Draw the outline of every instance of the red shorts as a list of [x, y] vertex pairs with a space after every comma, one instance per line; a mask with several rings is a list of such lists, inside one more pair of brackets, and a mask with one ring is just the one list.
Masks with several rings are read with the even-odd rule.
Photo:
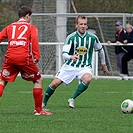
[[39, 70], [37, 66], [37, 65], [32, 62], [31, 61], [29, 65], [16, 65], [7, 63], [6, 62], [2, 68], [2, 71], [0, 75], [0, 78], [5, 81], [12, 82], [15, 80], [18, 74], [19, 73], [20, 73], [22, 78], [28, 81], [35, 81], [41, 78], [41, 76], [39, 72]]

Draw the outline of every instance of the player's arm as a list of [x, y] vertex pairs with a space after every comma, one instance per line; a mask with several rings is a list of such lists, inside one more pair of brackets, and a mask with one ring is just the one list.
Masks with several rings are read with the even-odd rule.
[[102, 68], [101, 68], [104, 73], [108, 73], [108, 71], [105, 60], [105, 54], [103, 48], [98, 51], [99, 53], [100, 58], [101, 62], [101, 64]]
[[66, 60], [72, 60], [76, 61], [79, 57], [78, 58], [78, 54], [73, 55], [69, 55], [67, 52], [63, 52], [62, 55], [63, 59]]
[[101, 68], [104, 73], [108, 73], [108, 70], [106, 64], [105, 57], [105, 53], [101, 44], [98, 39], [97, 39], [94, 44], [94, 47], [95, 51], [98, 51], [101, 62], [101, 67], [103, 68]]
[[5, 39], [8, 37], [7, 32], [7, 27], [5, 27], [0, 33], [0, 43]]
[[32, 52], [34, 59], [35, 63], [37, 63], [39, 61], [40, 57], [40, 49], [38, 39], [38, 29], [34, 26], [32, 26], [31, 33], [31, 40], [32, 48]]
[[[76, 61], [79, 57], [78, 58], [78, 54], [73, 55], [69, 55], [69, 52], [71, 48], [72, 43], [71, 39], [70, 41], [66, 41], [63, 47], [63, 49], [62, 56], [63, 60], [72, 60]], [[66, 40], [68, 40], [67, 38]]]

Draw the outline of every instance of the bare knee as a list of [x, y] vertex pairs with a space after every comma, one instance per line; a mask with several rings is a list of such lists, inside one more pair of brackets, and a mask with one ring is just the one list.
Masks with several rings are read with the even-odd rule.
[[1, 79], [0, 80], [0, 84], [2, 84], [3, 86], [7, 86], [6, 85], [8, 82]]
[[43, 79], [41, 78], [35, 81], [33, 81], [34, 85], [34, 88], [42, 88], [42, 85]]
[[81, 79], [81, 82], [82, 80], [85, 84], [89, 84], [90, 83], [92, 79], [92, 75], [87, 73], [88, 74], [84, 74]]
[[41, 77], [38, 81], [37, 79], [38, 84], [42, 84], [43, 80]]
[[56, 89], [62, 82], [60, 79], [56, 78], [55, 78], [50, 85], [52, 87], [50, 88]]

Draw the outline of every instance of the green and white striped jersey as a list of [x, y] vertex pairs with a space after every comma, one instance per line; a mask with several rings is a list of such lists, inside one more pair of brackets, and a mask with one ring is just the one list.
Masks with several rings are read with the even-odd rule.
[[88, 32], [87, 30], [84, 34], [85, 35], [81, 35], [78, 31], [76, 31], [74, 32], [69, 35], [68, 35], [66, 39], [63, 47], [63, 52], [61, 53], [68, 53], [68, 55], [75, 55], [77, 52], [79, 56], [79, 59], [77, 61], [69, 60], [65, 60], [65, 62], [66, 64], [71, 66], [80, 68], [83, 67], [88, 66], [92, 67], [92, 60], [93, 50], [98, 51], [102, 49], [102, 45], [101, 45], [99, 40], [97, 36]]

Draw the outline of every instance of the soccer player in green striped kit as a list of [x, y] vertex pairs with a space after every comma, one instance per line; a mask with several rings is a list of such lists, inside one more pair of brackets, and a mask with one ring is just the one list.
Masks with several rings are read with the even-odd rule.
[[97, 36], [86, 31], [87, 27], [87, 19], [85, 16], [81, 16], [79, 15], [76, 19], [76, 25], [77, 31], [74, 32], [67, 36], [63, 47], [62, 56], [65, 62], [61, 68], [57, 73], [54, 79], [51, 84], [47, 87], [44, 97], [42, 105], [44, 107], [46, 106], [49, 99], [51, 97], [55, 90], [60, 84], [67, 85], [73, 81], [76, 77], [78, 79], [79, 83], [75, 92], [70, 97], [68, 101], [68, 104], [70, 108], [74, 108], [74, 100], [88, 88], [90, 83], [92, 79], [92, 61], [93, 49], [99, 52], [99, 56], [100, 56], [102, 70], [104, 73], [108, 73], [108, 71], [105, 60], [105, 56], [104, 51], [101, 45]]

